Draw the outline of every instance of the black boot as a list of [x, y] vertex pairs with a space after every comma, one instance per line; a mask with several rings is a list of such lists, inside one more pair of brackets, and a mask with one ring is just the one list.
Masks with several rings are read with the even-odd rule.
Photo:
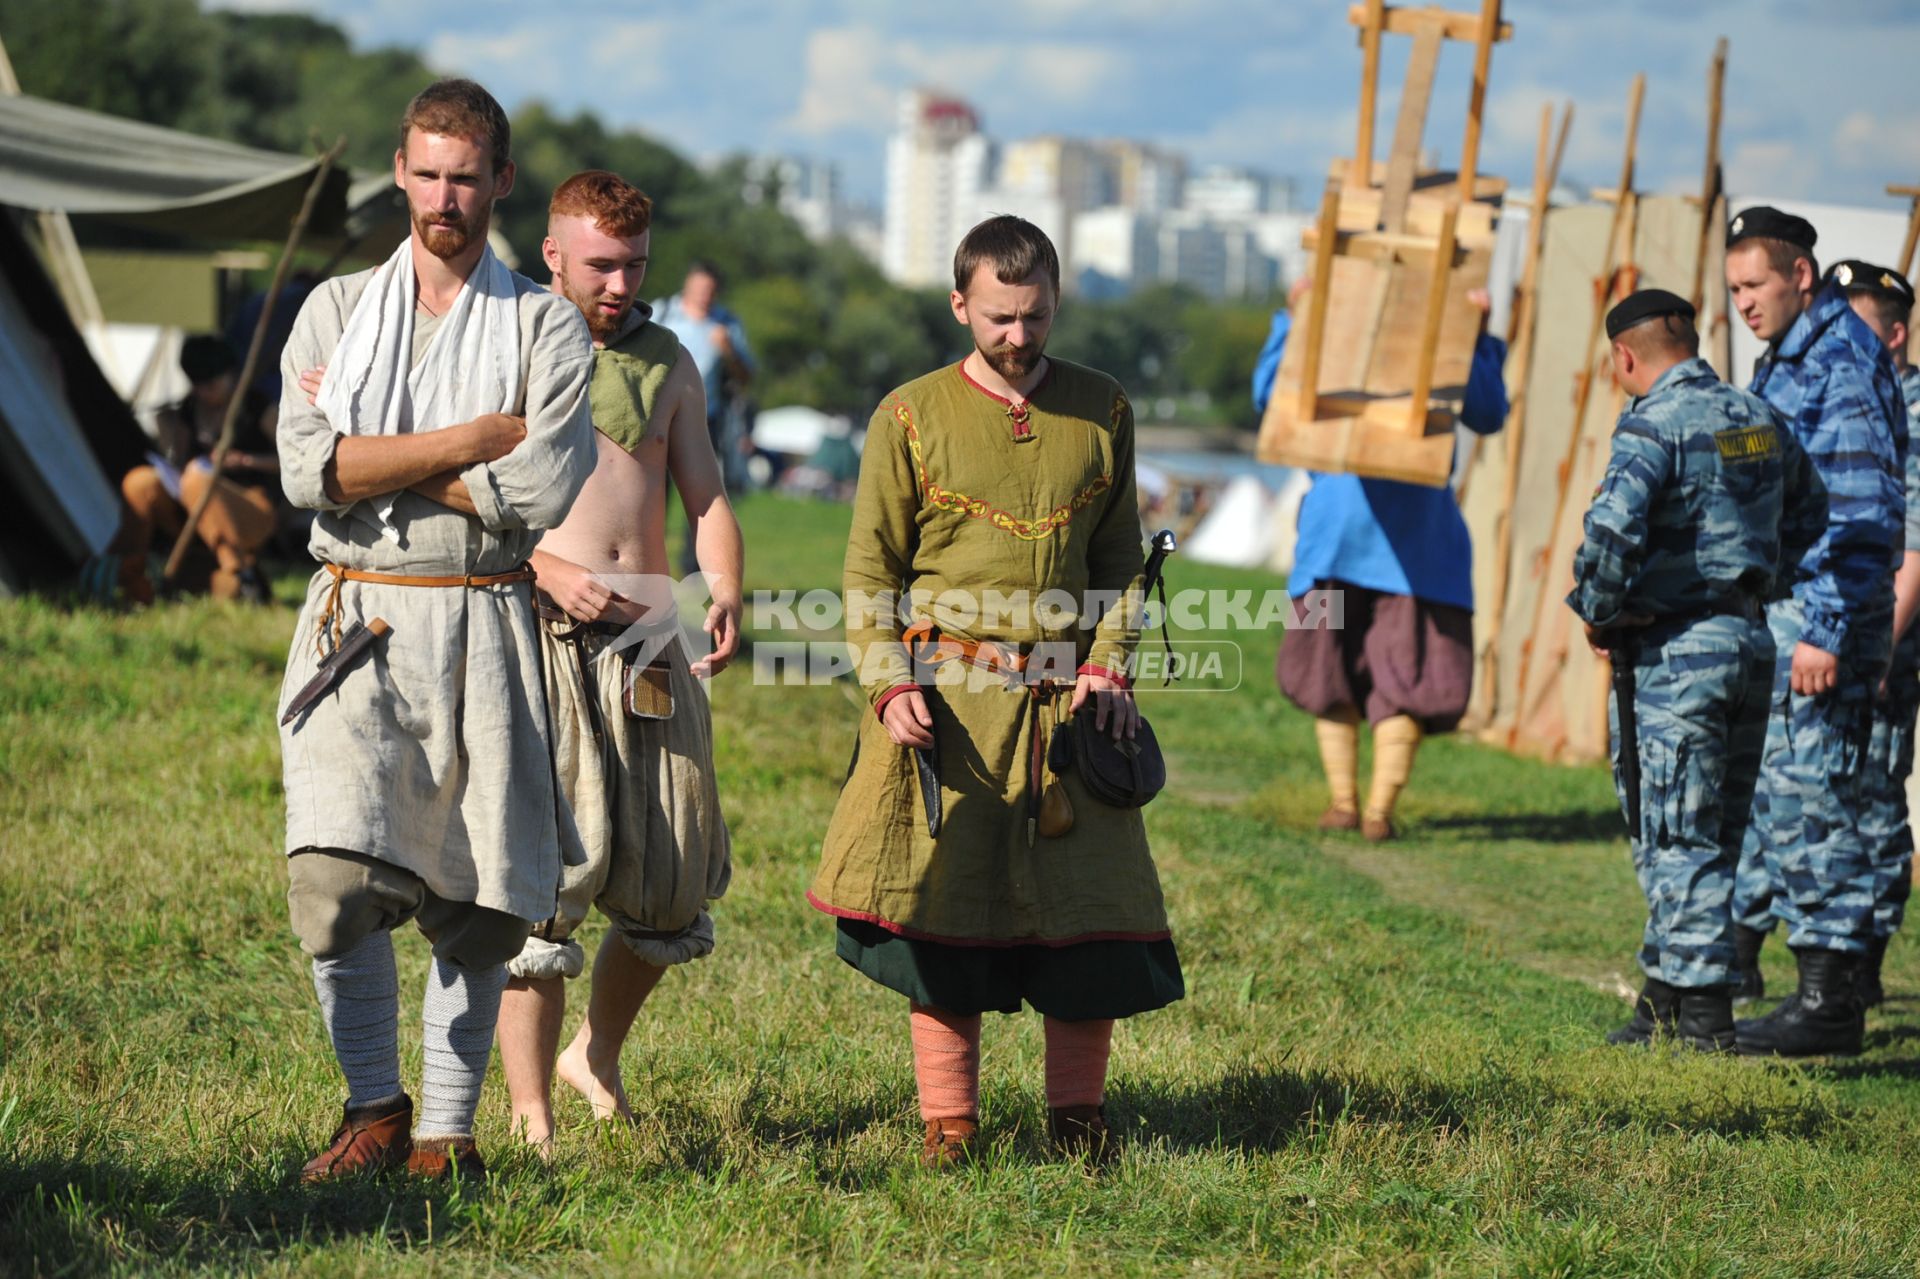
[[1737, 924], [1733, 927], [1735, 949], [1733, 1001], [1734, 1006], [1743, 1006], [1764, 997], [1764, 983], [1759, 962], [1759, 955], [1767, 936], [1765, 932]]
[[1736, 1041], [1735, 1025], [1732, 1010], [1733, 986], [1724, 985], [1681, 990], [1673, 1033], [1678, 1042], [1697, 1050], [1711, 1052], [1728, 1052], [1734, 1049]]
[[1639, 1046], [1649, 1044], [1656, 1034], [1664, 1035], [1673, 1033], [1682, 992], [1657, 978], [1647, 977], [1641, 993], [1636, 1001], [1633, 1019], [1607, 1035], [1607, 1042], [1612, 1045]]
[[1879, 1006], [1886, 999], [1882, 980], [1882, 965], [1890, 937], [1875, 937], [1869, 944], [1866, 956], [1856, 982], [1856, 987], [1863, 1011]]
[[1855, 984], [1864, 956], [1827, 949], [1793, 949], [1800, 979], [1797, 992], [1764, 1018], [1736, 1022], [1737, 1050], [1743, 1054], [1794, 1057], [1857, 1054], [1861, 1048], [1865, 1022]]

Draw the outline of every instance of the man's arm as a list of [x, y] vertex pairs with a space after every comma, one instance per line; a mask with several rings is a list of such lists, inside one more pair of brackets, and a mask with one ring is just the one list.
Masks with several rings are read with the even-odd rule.
[[1650, 425], [1630, 417], [1616, 426], [1607, 468], [1584, 522], [1584, 538], [1574, 557], [1575, 587], [1565, 601], [1589, 628], [1589, 634], [1638, 620], [1625, 614], [1628, 589], [1645, 562], [1650, 516], [1655, 498], [1668, 482], [1674, 465], [1673, 446]]
[[[510, 415], [490, 414], [470, 422], [423, 435], [384, 437], [356, 437], [339, 441], [322, 477], [329, 497], [348, 491], [338, 482], [339, 457], [344, 450], [353, 461], [353, 478], [370, 484], [383, 482], [376, 473], [383, 463], [396, 472], [395, 478], [406, 473], [405, 458], [392, 450], [374, 449], [371, 458], [361, 444], [445, 438], [438, 443], [441, 451], [457, 458], [452, 464], [410, 484], [375, 489], [371, 496], [406, 488], [470, 516], [478, 513], [460, 472], [465, 466], [502, 457], [525, 437], [524, 420]], [[309, 407], [315, 404], [326, 367], [320, 366], [302, 370], [297, 381]]]
[[[546, 530], [560, 524], [597, 463], [588, 395], [593, 365], [593, 347], [579, 309], [558, 295], [541, 294], [528, 360], [524, 439], [505, 454], [465, 466], [459, 473], [480, 523], [490, 531]], [[439, 467], [415, 477], [411, 484], [447, 468]]]
[[1821, 418], [1807, 438], [1827, 491], [1827, 526], [1817, 547], [1816, 572], [1802, 585], [1802, 644], [1830, 655], [1841, 655], [1858, 618], [1885, 615], [1894, 547], [1902, 538], [1905, 504], [1894, 427], [1865, 375], [1847, 366], [1837, 365], [1827, 369], [1827, 386], [1816, 389]]
[[667, 465], [675, 488], [679, 491], [689, 521], [696, 559], [713, 600], [702, 628], [714, 638], [713, 652], [693, 664], [694, 673], [705, 677], [721, 672], [737, 651], [742, 604], [744, 547], [740, 529], [726, 494], [722, 474], [707, 427], [704, 387], [690, 354], [682, 347], [655, 412], [666, 411]]
[[872, 707], [896, 744], [920, 747], [932, 745], [931, 720], [924, 698], [914, 683], [912, 666], [902, 641], [901, 598], [918, 540], [918, 488], [902, 424], [895, 417], [896, 400], [890, 395], [873, 414], [863, 450], [843, 571], [843, 597], [846, 635], [857, 675]]
[[1088, 590], [1095, 598], [1117, 598], [1098, 621], [1087, 661], [1078, 667], [1071, 709], [1076, 710], [1091, 697], [1096, 705], [1096, 728], [1109, 731], [1115, 739], [1134, 736], [1140, 718], [1124, 672], [1138, 643], [1144, 599], [1142, 532], [1136, 495], [1133, 412], [1125, 396], [1116, 389], [1111, 437], [1113, 482], [1088, 546]]

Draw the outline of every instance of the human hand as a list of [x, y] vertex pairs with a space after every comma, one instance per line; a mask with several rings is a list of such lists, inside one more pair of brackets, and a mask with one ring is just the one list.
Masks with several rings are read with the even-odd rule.
[[892, 741], [897, 745], [921, 749], [931, 747], [934, 743], [931, 718], [924, 695], [919, 689], [915, 688], [890, 698], [881, 712], [882, 721]]
[[322, 365], [303, 371], [298, 378], [298, 385], [305, 394], [309, 405], [317, 404], [317, 396], [326, 371], [326, 366]]
[[525, 417], [490, 412], [476, 418], [465, 425], [468, 464], [490, 462], [506, 455], [526, 438]]
[[1826, 693], [1836, 687], [1838, 680], [1838, 656], [1802, 641], [1796, 644], [1791, 661], [1790, 685], [1793, 692], [1803, 696], [1815, 696]]
[[1115, 741], [1137, 735], [1140, 717], [1132, 692], [1124, 683], [1107, 676], [1086, 672], [1077, 677], [1070, 712], [1077, 712], [1091, 697], [1095, 706], [1095, 731], [1108, 731]]
[[714, 324], [710, 330], [710, 339], [717, 353], [724, 356], [731, 353], [732, 349], [731, 336], [727, 325], [721, 324]]
[[1620, 633], [1625, 630], [1641, 628], [1650, 624], [1653, 618], [1649, 615], [1621, 613], [1613, 624], [1602, 627], [1583, 621], [1585, 636], [1590, 648], [1596, 655], [1604, 658], [1609, 657]]
[[612, 606], [630, 602], [583, 566], [549, 555], [541, 555], [536, 566], [536, 585], [577, 622], [591, 622], [600, 620]]
[[1297, 279], [1289, 286], [1287, 297], [1289, 311], [1296, 311], [1310, 292], [1312, 288], [1313, 282], [1311, 277], [1304, 275]]
[[710, 654], [691, 664], [691, 670], [696, 677], [709, 678], [723, 671], [737, 651], [740, 638], [740, 622], [742, 603], [737, 593], [729, 592], [724, 596], [717, 592], [701, 628], [713, 638], [713, 648]]
[[1491, 300], [1488, 290], [1484, 288], [1475, 288], [1469, 290], [1466, 295], [1469, 302], [1481, 312], [1490, 312]]

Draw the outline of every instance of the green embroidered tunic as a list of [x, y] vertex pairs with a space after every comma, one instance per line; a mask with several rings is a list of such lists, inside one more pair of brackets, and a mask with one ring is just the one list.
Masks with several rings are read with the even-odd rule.
[[[968, 379], [957, 364], [920, 378], [886, 397], [869, 424], [844, 571], [849, 644], [871, 707], [914, 677], [901, 637], [907, 620], [934, 620], [946, 636], [999, 643], [1026, 653], [1043, 644], [1066, 653], [1057, 674], [1069, 683], [1083, 664], [1120, 672], [1138, 639], [1131, 602], [1137, 602], [1144, 556], [1135, 494], [1132, 411], [1117, 382], [1092, 369], [1054, 360], [1023, 414]], [[944, 819], [939, 838], [929, 837], [911, 751], [892, 742], [876, 713], [863, 714], [851, 769], [828, 831], [809, 901], [830, 915], [872, 923], [901, 936], [978, 945], [1162, 939], [1169, 935], [1163, 900], [1139, 811], [1103, 806], [1071, 775], [1061, 778], [1076, 816], [1069, 833], [1029, 840], [1026, 803], [1033, 724], [1028, 693], [953, 663], [926, 692], [941, 760]], [[1041, 705], [1038, 728], [1043, 743], [1068, 712], [1065, 693]], [[885, 596], [906, 597], [904, 608], [862, 607]]]

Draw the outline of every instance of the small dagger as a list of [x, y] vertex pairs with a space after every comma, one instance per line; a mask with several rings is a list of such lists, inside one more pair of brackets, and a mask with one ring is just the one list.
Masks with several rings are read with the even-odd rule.
[[389, 634], [392, 628], [384, 619], [375, 618], [365, 624], [357, 622], [350, 627], [332, 653], [320, 663], [315, 674], [290, 701], [280, 723], [284, 727], [323, 696], [337, 683], [351, 664], [377, 640]]

